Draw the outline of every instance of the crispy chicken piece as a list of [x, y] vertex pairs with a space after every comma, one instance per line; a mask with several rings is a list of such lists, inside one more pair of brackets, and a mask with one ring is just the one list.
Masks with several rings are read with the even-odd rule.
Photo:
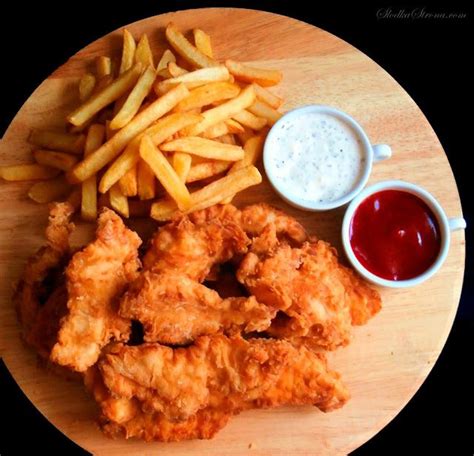
[[68, 312], [61, 322], [58, 339], [51, 352], [51, 360], [61, 365], [67, 366], [81, 373], [97, 361], [101, 349], [112, 339], [122, 341], [127, 341], [130, 333], [130, 321], [118, 315], [118, 299], [124, 291], [128, 283], [136, 278], [139, 266], [138, 249], [141, 241], [137, 234], [126, 228], [121, 218], [109, 209], [104, 209], [99, 217], [95, 240], [82, 250], [74, 255], [66, 269], [68, 300], [67, 304]]
[[335, 249], [323, 241], [305, 242], [301, 248], [292, 248], [283, 242], [270, 256], [262, 258], [252, 252], [248, 253], [237, 272], [237, 277], [260, 302], [277, 308], [285, 313], [285, 318], [277, 318], [267, 332], [274, 337], [286, 338], [303, 337], [311, 340], [312, 345], [330, 349], [347, 344], [350, 340], [352, 324], [363, 324], [381, 309], [381, 302], [379, 294], [351, 271], [339, 263]]
[[283, 340], [261, 339], [245, 340], [239, 336], [227, 337], [222, 335], [202, 336], [191, 347], [174, 349], [157, 344], [145, 344], [138, 346], [113, 345], [98, 363], [105, 385], [115, 398], [137, 399], [144, 413], [162, 413], [170, 421], [183, 421], [189, 419], [201, 410], [212, 409], [228, 415], [250, 408], [273, 407], [286, 404], [313, 404], [325, 412], [342, 406], [348, 400], [348, 393], [337, 373], [328, 370], [324, 354], [315, 353], [302, 346], [298, 348]]
[[222, 299], [217, 292], [193, 280], [183, 274], [175, 272], [154, 273], [150, 271], [144, 271], [132, 285], [121, 300], [119, 313], [122, 317], [138, 320], [144, 325], [144, 340], [148, 342], [158, 342], [164, 344], [185, 344], [193, 341], [199, 336], [224, 331], [229, 334], [241, 331], [246, 333], [254, 331], [263, 331], [269, 327], [276, 311], [265, 305], [258, 303], [254, 297], [239, 297]]

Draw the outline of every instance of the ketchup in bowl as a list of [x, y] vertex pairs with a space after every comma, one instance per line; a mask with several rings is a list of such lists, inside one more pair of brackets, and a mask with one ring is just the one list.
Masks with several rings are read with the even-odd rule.
[[355, 212], [351, 221], [349, 231], [350, 244], [355, 255], [361, 264], [368, 270], [381, 278], [398, 281], [411, 279], [425, 272], [435, 261], [440, 251], [441, 239], [439, 225], [435, 216], [427, 204], [414, 194], [398, 190], [384, 190], [369, 196], [361, 203]]

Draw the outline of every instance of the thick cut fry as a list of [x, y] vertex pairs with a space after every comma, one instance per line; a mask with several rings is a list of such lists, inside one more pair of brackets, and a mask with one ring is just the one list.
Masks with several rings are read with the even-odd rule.
[[170, 62], [167, 68], [171, 78], [173, 78], [181, 76], [188, 73], [188, 71], [183, 68], [179, 66], [174, 62]]
[[147, 34], [143, 34], [140, 39], [135, 52], [135, 62], [141, 62], [144, 68], [151, 66], [154, 70], [154, 66], [153, 55], [150, 46]]
[[188, 113], [175, 113], [162, 118], [131, 141], [127, 146], [125, 150], [108, 169], [101, 180], [99, 188], [100, 192], [104, 193], [116, 182], [131, 168], [138, 162], [140, 141], [144, 134], [148, 134], [152, 139], [153, 143], [157, 146], [180, 130], [188, 126], [199, 122], [202, 118], [200, 115]]
[[71, 190], [71, 185], [67, 182], [66, 178], [62, 175], [53, 179], [36, 183], [31, 187], [28, 193], [29, 198], [38, 203], [48, 203], [59, 200], [66, 196]]
[[110, 188], [109, 194], [110, 206], [115, 210], [121, 215], [126, 218], [130, 217], [129, 216], [129, 208], [128, 201], [127, 197], [123, 195], [121, 191], [118, 183]]
[[[81, 183], [81, 216], [83, 220], [92, 221], [96, 219], [98, 210], [97, 205], [97, 176], [93, 175]], [[84, 152], [84, 156], [88, 156], [100, 147], [104, 140], [105, 132], [105, 126], [98, 124], [92, 124], [88, 131]]]
[[200, 163], [192, 166], [188, 174], [186, 179], [186, 183], [189, 183], [205, 179], [221, 173], [227, 170], [231, 167], [232, 163], [227, 161], [213, 160], [214, 161]]
[[123, 34], [123, 45], [121, 62], [119, 72], [121, 74], [126, 72], [132, 67], [134, 60], [136, 48], [136, 43], [133, 37], [130, 32], [126, 29], [124, 29]]
[[140, 200], [149, 200], [155, 198], [156, 188], [155, 183], [156, 179], [153, 171], [148, 164], [148, 163], [143, 160], [139, 160], [137, 167], [138, 193]]
[[200, 29], [194, 29], [193, 32], [195, 44], [196, 48], [205, 55], [210, 58], [213, 58], [213, 53], [210, 36]]
[[242, 133], [246, 130], [245, 129], [241, 124], [236, 121], [232, 119], [229, 119], [225, 121], [225, 123], [229, 129], [228, 134]]
[[175, 105], [190, 93], [184, 85], [179, 85], [163, 96], [153, 102], [144, 110], [135, 116], [125, 127], [120, 130], [108, 141], [96, 151], [88, 156], [73, 169], [69, 175], [70, 182], [81, 182], [94, 174], [115, 158], [132, 139], [143, 131], [152, 123], [174, 108]]
[[158, 64], [156, 69], [157, 71], [158, 72], [162, 70], [167, 69], [169, 63], [172, 62], [176, 62], [176, 59], [174, 55], [169, 49], [165, 50]]
[[202, 113], [203, 120], [197, 124], [186, 129], [186, 133], [190, 136], [194, 136], [198, 135], [213, 125], [226, 120], [234, 116], [234, 115], [247, 108], [255, 101], [255, 93], [252, 86], [248, 86], [240, 92], [238, 96], [214, 108], [208, 110]]
[[258, 117], [252, 113], [246, 110], [243, 110], [232, 117], [236, 120], [241, 124], [254, 130], [259, 130], [264, 127], [267, 123], [266, 118]]
[[68, 121], [74, 125], [81, 125], [86, 122], [102, 109], [104, 108], [121, 97], [134, 86], [140, 76], [142, 69], [141, 63], [137, 63], [132, 67], [98, 93], [93, 96], [67, 117]]
[[189, 96], [177, 105], [175, 109], [177, 111], [186, 111], [209, 105], [215, 102], [221, 101], [236, 97], [240, 91], [240, 87], [236, 84], [225, 81], [219, 81], [210, 83], [192, 90]]
[[231, 74], [234, 75], [236, 79], [246, 82], [252, 83], [254, 82], [264, 87], [276, 85], [282, 80], [282, 73], [277, 70], [273, 70], [250, 67], [234, 60], [226, 60], [225, 63]]
[[180, 210], [186, 210], [190, 204], [190, 199], [189, 192], [185, 185], [181, 180], [167, 160], [160, 151], [153, 143], [151, 138], [146, 134], [141, 141], [140, 146], [140, 155], [142, 159], [146, 161], [153, 171], [160, 182], [168, 193], [176, 202]]
[[175, 51], [188, 62], [194, 66], [194, 67], [201, 68], [217, 66], [218, 63], [204, 54], [189, 42], [173, 23], [170, 23], [166, 28], [166, 38]]
[[79, 98], [81, 102], [85, 102], [88, 98], [89, 99], [93, 92], [96, 84], [96, 79], [94, 75], [90, 73], [85, 73], [81, 78], [79, 82]]
[[173, 154], [172, 164], [174, 169], [182, 182], [187, 182], [187, 178], [191, 168], [192, 159], [191, 155], [185, 153], [177, 152]]
[[148, 66], [148, 67], [138, 80], [135, 86], [119, 111], [110, 123], [110, 128], [113, 130], [119, 129], [126, 125], [135, 115], [138, 111], [143, 101], [150, 91], [156, 76], [155, 72], [152, 66]]
[[256, 100], [253, 105], [251, 105], [247, 110], [259, 118], [263, 118], [267, 120], [268, 125], [272, 126], [281, 118], [282, 114], [273, 108], [262, 101]]
[[31, 132], [28, 139], [29, 142], [37, 146], [47, 149], [76, 154], [82, 154], [85, 141], [85, 135], [82, 134], [78, 135], [59, 132], [33, 129]]
[[283, 103], [283, 99], [274, 94], [266, 89], [255, 83], [253, 85], [256, 95], [257, 99], [267, 104], [273, 108], [278, 109]]
[[[167, 92], [171, 88], [179, 84], [184, 83], [189, 88], [199, 87], [214, 81], [227, 81], [229, 78], [229, 74], [228, 70], [224, 65], [214, 67], [199, 69], [192, 72], [188, 72], [179, 76], [157, 82], [154, 88], [157, 95], [160, 95]], [[171, 64], [168, 67], [171, 74], [170, 68]]]
[[169, 152], [182, 152], [200, 156], [200, 157], [230, 161], [234, 161], [241, 160], [244, 156], [244, 150], [239, 146], [224, 144], [220, 143], [220, 142], [198, 137], [187, 137], [183, 138], [180, 138], [161, 145], [159, 149]]
[[61, 152], [52, 151], [48, 150], [37, 150], [32, 153], [36, 162], [42, 165], [50, 166], [64, 171], [68, 171], [78, 162], [78, 158], [72, 155]]
[[51, 167], [38, 164], [22, 164], [24, 165], [0, 166], [0, 178], [9, 181], [43, 180], [50, 179], [56, 176], [60, 173], [60, 170]]
[[212, 126], [203, 132], [202, 132], [201, 136], [208, 139], [213, 139], [224, 135], [229, 133], [229, 126], [225, 123], [227, 122], [221, 122], [217, 124]]
[[96, 58], [96, 70], [97, 76], [99, 79], [112, 74], [112, 63], [110, 58], [105, 56], [100, 56]]
[[232, 145], [236, 145], [236, 141], [233, 135], [234, 134], [226, 134], [224, 135], [219, 137], [215, 139], [217, 141], [224, 144]]
[[246, 128], [244, 132], [242, 133], [238, 133], [237, 136], [241, 144], [242, 145], [246, 145], [244, 144], [248, 141], [247, 140], [254, 136], [254, 132], [251, 130]]
[[119, 180], [119, 185], [121, 190], [124, 195], [128, 197], [132, 197], [137, 196], [138, 192], [137, 171], [137, 165], [135, 165], [127, 171]]

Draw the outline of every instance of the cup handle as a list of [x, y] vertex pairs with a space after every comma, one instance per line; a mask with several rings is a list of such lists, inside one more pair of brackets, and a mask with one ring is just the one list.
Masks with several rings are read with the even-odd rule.
[[455, 217], [457, 218], [452, 218], [448, 219], [448, 224], [450, 231], [454, 231], [466, 229], [466, 222], [464, 218], [460, 217]]
[[375, 144], [377, 145], [372, 145], [374, 160], [374, 162], [377, 162], [382, 161], [388, 159], [392, 156], [392, 151], [390, 146], [385, 144]]

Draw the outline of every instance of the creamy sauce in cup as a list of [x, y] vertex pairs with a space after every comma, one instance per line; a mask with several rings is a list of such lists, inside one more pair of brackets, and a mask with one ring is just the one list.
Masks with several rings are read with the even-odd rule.
[[274, 178], [278, 179], [285, 193], [305, 201], [311, 201], [321, 203], [328, 203], [336, 200], [350, 193], [359, 181], [365, 164], [365, 157], [363, 151], [363, 146], [357, 134], [350, 125], [336, 117], [328, 114], [316, 112], [311, 112], [305, 115], [284, 120], [278, 127], [273, 147], [278, 148], [271, 153], [270, 162], [273, 169]]

